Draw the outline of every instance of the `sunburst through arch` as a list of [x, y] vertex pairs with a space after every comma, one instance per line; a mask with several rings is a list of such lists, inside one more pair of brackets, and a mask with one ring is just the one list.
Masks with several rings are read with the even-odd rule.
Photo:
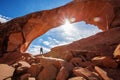
[[94, 25], [90, 24], [86, 24], [86, 22], [84, 21], [73, 23], [72, 22], [70, 19], [66, 18], [65, 18], [62, 23], [62, 25], [57, 27], [58, 28], [54, 28], [48, 31], [48, 32], [32, 41], [32, 42], [28, 48], [26, 52], [30, 53], [31, 54], [36, 55], [40, 54], [40, 47], [44, 47], [43, 48], [44, 53], [49, 52], [51, 48], [62, 45], [68, 44], [73, 42], [74, 41], [80, 40], [80, 39], [89, 37], [90, 36], [102, 31], [103, 30], [98, 29], [98, 27]]

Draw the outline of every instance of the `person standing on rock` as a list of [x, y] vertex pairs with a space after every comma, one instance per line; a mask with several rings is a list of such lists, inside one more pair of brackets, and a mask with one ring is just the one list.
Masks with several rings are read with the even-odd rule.
[[43, 48], [41, 46], [40, 50], [40, 54], [43, 54]]

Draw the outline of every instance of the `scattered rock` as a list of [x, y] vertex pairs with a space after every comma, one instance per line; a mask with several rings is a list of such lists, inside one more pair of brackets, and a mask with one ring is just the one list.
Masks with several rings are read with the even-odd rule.
[[118, 64], [117, 65], [116, 61], [111, 58], [107, 56], [96, 56], [98, 57], [94, 57], [92, 60], [93, 63], [98, 66], [109, 68], [117, 68]]
[[25, 67], [30, 68], [32, 66], [30, 64], [24, 61], [20, 61], [17, 63], [21, 64], [21, 67]]
[[33, 77], [29, 77], [28, 80], [37, 80]]
[[35, 64], [31, 65], [32, 66], [28, 69], [28, 73], [31, 74], [32, 77], [37, 77], [40, 72], [41, 70], [42, 72], [43, 67], [41, 65], [37, 64]]
[[98, 74], [105, 80], [113, 80], [111, 78], [107, 76], [107, 72], [104, 71], [104, 70], [97, 66], [95, 66], [95, 69]]
[[119, 58], [120, 60], [120, 43], [115, 50], [113, 54], [115, 58]]
[[[80, 76], [90, 80], [97, 80], [100, 79], [97, 77], [98, 76], [93, 73], [92, 72], [85, 68], [82, 68], [82, 67], [76, 67], [73, 71], [73, 72], [75, 76]], [[91, 78], [93, 78], [91, 79]], [[94, 79], [93, 79], [94, 78]]]
[[79, 67], [79, 65], [82, 61], [82, 59], [80, 58], [75, 58], [77, 57], [73, 58], [69, 61], [73, 64], [73, 65], [77, 67], [78, 65]]
[[24, 61], [20, 61], [18, 62], [14, 64], [13, 63], [13, 68], [14, 66], [16, 70], [15, 71], [15, 75], [24, 74], [28, 72], [28, 69], [32, 66], [30, 64]]
[[88, 80], [82, 77], [74, 77], [67, 80]]
[[6, 79], [4, 80], [13, 80], [10, 78]]
[[115, 69], [111, 68], [113, 69], [109, 68], [104, 68], [104, 71], [106, 71], [108, 76], [114, 80], [120, 80], [120, 69], [119, 68]]
[[47, 66], [52, 64], [53, 65], [57, 68], [60, 69], [62, 66], [66, 68], [67, 69], [69, 70], [67, 71], [72, 71], [72, 70], [74, 66], [70, 63], [62, 59], [49, 57], [41, 57], [40, 60], [41, 65], [43, 66]]
[[43, 69], [39, 74], [37, 79], [40, 80], [55, 80], [57, 75], [58, 70], [57, 69], [53, 64], [50, 64], [46, 66], [45, 65]]
[[9, 78], [10, 79], [12, 77], [15, 70], [16, 69], [6, 64], [0, 64], [0, 80], [8, 79]]
[[70, 51], [67, 55], [66, 53], [63, 59], [65, 59], [63, 60], [70, 61], [73, 57], [73, 55]]
[[28, 80], [28, 78], [32, 75], [28, 74], [25, 74], [21, 76], [20, 79], [21, 80]]
[[61, 68], [57, 76], [56, 80], [67, 80], [67, 79], [69, 76], [69, 72], [67, 71], [68, 70], [64, 68], [66, 67], [61, 67]]

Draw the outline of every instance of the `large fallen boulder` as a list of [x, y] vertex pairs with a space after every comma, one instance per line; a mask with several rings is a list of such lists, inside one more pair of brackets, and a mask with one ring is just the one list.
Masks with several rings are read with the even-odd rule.
[[40, 80], [55, 80], [57, 75], [58, 70], [57, 69], [53, 64], [49, 64], [48, 66], [44, 66], [43, 69], [39, 74], [37, 79]]
[[31, 74], [32, 77], [37, 77], [42, 70], [43, 68], [44, 67], [39, 64], [32, 64], [30, 68], [28, 69], [28, 73]]
[[76, 67], [73, 71], [73, 73], [75, 76], [79, 76], [89, 80], [99, 80], [99, 77], [97, 75], [85, 68], [80, 67]]
[[12, 77], [15, 70], [16, 69], [6, 64], [0, 64], [0, 80], [5, 80]]
[[25, 53], [15, 52], [12, 52], [4, 54], [4, 56], [0, 58], [0, 63], [9, 64], [7, 65], [12, 65], [19, 62], [20, 61], [24, 61], [30, 64], [33, 62], [34, 62], [34, 58], [31, 54]]
[[[40, 65], [44, 67], [43, 68], [41, 72], [40, 72], [38, 76], [38, 80], [40, 79], [41, 80], [45, 79], [46, 80], [53, 80], [57, 78], [59, 80], [61, 76], [62, 79], [64, 79], [68, 78], [70, 72], [72, 72], [73, 66], [72, 64], [62, 59], [54, 58], [50, 57], [46, 57], [42, 56], [43, 57], [39, 57], [40, 61]], [[63, 73], [67, 73], [67, 74], [63, 76]]]
[[100, 68], [101, 67], [95, 66], [95, 69], [98, 74], [105, 80], [112, 80], [107, 74], [107, 72]]
[[118, 67], [118, 63], [116, 63], [116, 61], [112, 58], [108, 56], [97, 56], [93, 58], [92, 61], [93, 64], [99, 66], [109, 68], [117, 68]]
[[28, 80], [28, 78], [32, 75], [28, 74], [22, 74], [24, 75], [20, 76], [20, 80]]
[[56, 79], [57, 80], [67, 80], [69, 76], [69, 72], [64, 68], [66, 67], [61, 67], [60, 71], [59, 71], [57, 76]]

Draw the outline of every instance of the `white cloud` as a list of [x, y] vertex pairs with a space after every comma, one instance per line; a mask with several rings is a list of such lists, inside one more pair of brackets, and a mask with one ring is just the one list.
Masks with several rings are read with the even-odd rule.
[[3, 23], [4, 23], [10, 20], [10, 18], [2, 15], [0, 15], [0, 22]]
[[46, 46], [50, 45], [49, 41], [44, 41], [43, 44], [48, 45]]
[[43, 41], [43, 44], [49, 47], [50, 48], [52, 48], [60, 44], [60, 43], [62, 43], [57, 40], [53, 38], [49, 37], [48, 36], [47, 41]]

